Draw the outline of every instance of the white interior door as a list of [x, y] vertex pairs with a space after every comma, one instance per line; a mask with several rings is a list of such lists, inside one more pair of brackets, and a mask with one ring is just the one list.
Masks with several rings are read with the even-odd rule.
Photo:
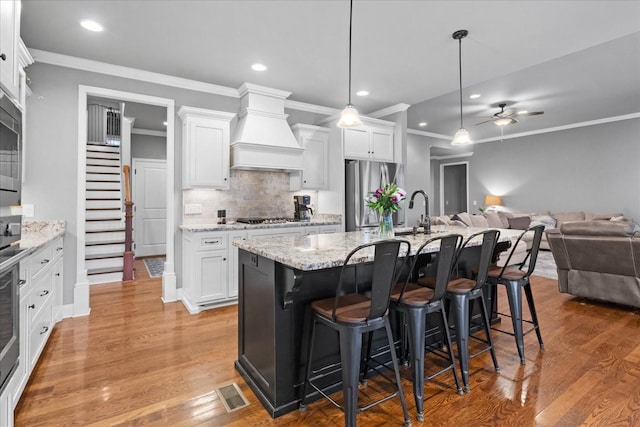
[[136, 257], [162, 255], [166, 253], [166, 192], [166, 161], [162, 160], [133, 158], [133, 162], [132, 197], [134, 204], [134, 227], [133, 231], [134, 243], [134, 252]]

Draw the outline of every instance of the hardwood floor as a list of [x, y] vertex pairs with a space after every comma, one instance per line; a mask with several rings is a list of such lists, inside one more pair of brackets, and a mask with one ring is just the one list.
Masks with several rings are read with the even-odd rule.
[[[75, 425], [90, 426], [141, 425], [334, 426], [343, 424], [342, 413], [324, 400], [311, 403], [305, 413], [297, 411], [272, 420], [232, 366], [237, 354], [237, 308], [233, 306], [189, 315], [180, 302], [165, 304], [161, 303], [161, 279], [149, 279], [142, 261], [136, 260], [137, 281], [91, 286], [91, 316], [64, 320], [57, 325], [16, 409], [16, 426], [52, 426]], [[556, 281], [537, 277], [532, 280], [546, 350], [540, 350], [534, 334], [525, 336], [527, 365], [520, 365], [512, 336], [493, 332], [501, 372], [495, 374], [488, 353], [471, 360], [471, 394], [456, 395], [450, 373], [444, 374], [426, 385], [425, 424], [416, 420], [408, 368], [403, 368], [403, 384], [413, 425], [596, 426], [640, 426], [640, 316], [637, 310], [589, 301], [558, 293]], [[394, 399], [359, 415], [358, 423], [363, 426], [402, 425], [400, 404]], [[227, 414], [213, 388], [233, 381], [237, 382], [250, 402], [248, 407]], [[379, 386], [371, 381], [364, 392], [375, 394]], [[500, 294], [501, 309], [506, 311], [504, 294]], [[427, 370], [433, 368], [432, 359], [427, 359]]]

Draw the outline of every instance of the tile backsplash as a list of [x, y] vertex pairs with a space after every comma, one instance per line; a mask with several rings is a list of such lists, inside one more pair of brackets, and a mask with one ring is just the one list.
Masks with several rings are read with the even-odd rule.
[[228, 220], [234, 220], [239, 217], [285, 217], [292, 218], [294, 213], [293, 194], [311, 194], [312, 203], [316, 203], [318, 193], [313, 191], [295, 192], [290, 191], [289, 173], [272, 171], [230, 170], [230, 188], [226, 190], [183, 190], [183, 206], [189, 204], [200, 204], [202, 208], [202, 214], [190, 215], [183, 215], [183, 224], [216, 223], [218, 210], [225, 209]]

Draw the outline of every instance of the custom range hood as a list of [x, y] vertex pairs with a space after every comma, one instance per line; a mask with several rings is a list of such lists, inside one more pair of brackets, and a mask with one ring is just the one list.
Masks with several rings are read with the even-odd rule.
[[304, 149], [300, 147], [286, 120], [287, 116], [284, 112], [284, 103], [290, 92], [283, 91], [246, 83], [239, 88], [241, 100], [241, 108], [235, 134], [231, 144], [231, 169], [277, 170], [292, 171], [299, 171], [303, 169], [302, 157]]

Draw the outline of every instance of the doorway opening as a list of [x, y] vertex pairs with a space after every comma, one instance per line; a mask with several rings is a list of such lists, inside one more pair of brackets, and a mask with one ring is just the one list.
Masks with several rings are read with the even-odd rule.
[[468, 212], [469, 202], [469, 174], [468, 172], [469, 162], [459, 162], [455, 163], [440, 164], [440, 215], [450, 215], [462, 212]]
[[[174, 173], [174, 125], [175, 105], [174, 100], [170, 99], [108, 89], [103, 88], [80, 85], [78, 103], [78, 176], [77, 189], [78, 219], [76, 232], [78, 241], [77, 250], [77, 279], [74, 289], [74, 316], [81, 316], [90, 314], [89, 288], [90, 282], [85, 262], [86, 254], [85, 246], [86, 242], [87, 198], [87, 172], [88, 115], [87, 108], [89, 98], [99, 98], [113, 100], [122, 103], [134, 103], [161, 108], [166, 119], [166, 131], [161, 133], [166, 137], [166, 146], [164, 151], [165, 167], [163, 173], [154, 177], [163, 176], [164, 180], [164, 187], [160, 191], [164, 192], [164, 197], [155, 195], [154, 203], [161, 199], [166, 203], [164, 223], [159, 227], [160, 222], [155, 221], [152, 229], [156, 232], [164, 227], [164, 247], [166, 255], [162, 277], [162, 301], [169, 302], [177, 300], [174, 252], [174, 193], [173, 189]], [[128, 159], [133, 157], [130, 151], [124, 155]], [[158, 240], [157, 235], [154, 240]]]

